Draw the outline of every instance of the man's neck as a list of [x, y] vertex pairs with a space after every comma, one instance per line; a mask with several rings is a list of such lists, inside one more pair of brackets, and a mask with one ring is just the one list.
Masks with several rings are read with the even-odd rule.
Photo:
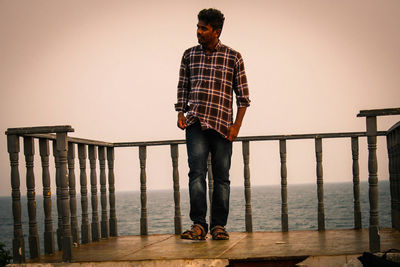
[[215, 52], [215, 47], [216, 47], [219, 41], [219, 39], [216, 39], [214, 42], [205, 47], [203, 47], [204, 50], [206, 54], [211, 54], [214, 50]]

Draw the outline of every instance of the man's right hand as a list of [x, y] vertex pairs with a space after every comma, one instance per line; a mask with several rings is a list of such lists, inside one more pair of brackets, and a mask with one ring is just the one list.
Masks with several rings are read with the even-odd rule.
[[177, 125], [180, 129], [184, 130], [187, 127], [186, 118], [183, 112], [179, 112], [178, 114], [178, 118]]

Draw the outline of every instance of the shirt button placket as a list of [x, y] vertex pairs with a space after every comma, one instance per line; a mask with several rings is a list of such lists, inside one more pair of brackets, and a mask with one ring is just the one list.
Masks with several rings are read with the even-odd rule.
[[[211, 68], [212, 62], [212, 58], [209, 54], [209, 56], [207, 56], [207, 62], [210, 66]], [[204, 83], [206, 87], [207, 86], [208, 88], [208, 81], [204, 81], [206, 82]], [[211, 78], [210, 76], [209, 79]]]

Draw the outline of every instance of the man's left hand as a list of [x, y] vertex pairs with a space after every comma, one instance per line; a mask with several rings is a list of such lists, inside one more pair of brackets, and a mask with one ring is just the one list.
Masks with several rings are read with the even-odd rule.
[[234, 124], [232, 124], [228, 130], [228, 137], [227, 139], [232, 142], [233, 141], [235, 140], [238, 135], [240, 128], [241, 127]]

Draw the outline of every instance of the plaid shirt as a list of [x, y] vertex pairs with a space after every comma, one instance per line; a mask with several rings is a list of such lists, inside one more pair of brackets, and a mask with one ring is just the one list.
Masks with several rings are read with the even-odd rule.
[[227, 139], [228, 130], [233, 122], [233, 112], [232, 108], [233, 96], [233, 90], [236, 96], [236, 102], [238, 107], [246, 107], [250, 105], [249, 93], [243, 60], [240, 53], [218, 42], [213, 53], [206, 55], [201, 45], [193, 47], [185, 51], [183, 55], [180, 68], [179, 79], [177, 94], [177, 102], [175, 105], [175, 111], [187, 112], [187, 124], [188, 126], [199, 120], [203, 129], [212, 129], [218, 132]]

